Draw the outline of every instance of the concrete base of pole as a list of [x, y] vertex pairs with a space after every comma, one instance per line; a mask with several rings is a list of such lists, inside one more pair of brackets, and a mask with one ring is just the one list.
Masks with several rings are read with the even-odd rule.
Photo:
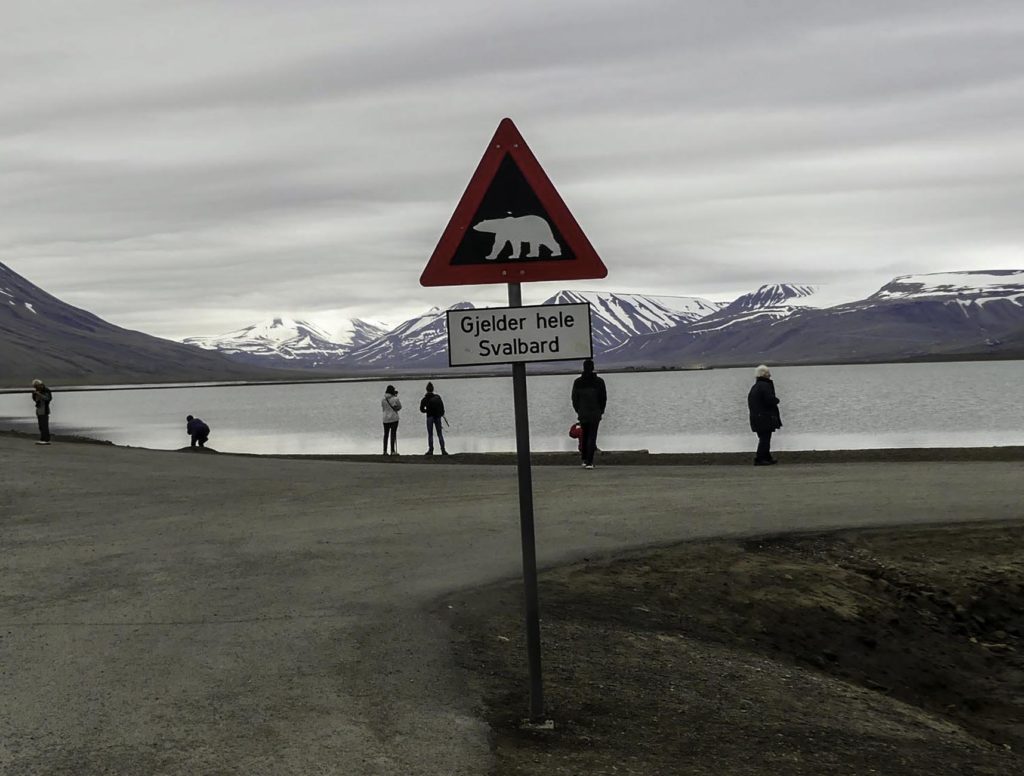
[[520, 722], [519, 729], [530, 732], [551, 732], [555, 730], [555, 724], [554, 720], [546, 719], [548, 720], [534, 721], [525, 719]]

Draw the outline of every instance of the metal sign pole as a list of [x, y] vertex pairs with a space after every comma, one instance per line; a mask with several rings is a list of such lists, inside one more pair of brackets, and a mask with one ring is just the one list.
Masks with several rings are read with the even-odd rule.
[[[527, 394], [526, 367], [525, 362], [517, 362], [512, 365], [515, 418], [524, 588], [528, 661], [530, 678], [530, 722], [544, 722], [544, 709], [539, 618], [539, 603], [536, 558]], [[508, 288], [509, 307], [522, 307], [521, 287], [519, 283], [509, 283]]]

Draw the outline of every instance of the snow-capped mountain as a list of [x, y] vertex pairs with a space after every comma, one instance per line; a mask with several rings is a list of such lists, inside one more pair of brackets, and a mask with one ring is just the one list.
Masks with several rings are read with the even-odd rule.
[[349, 349], [332, 341], [328, 333], [308, 322], [284, 317], [277, 317], [222, 335], [185, 338], [184, 343], [210, 350], [214, 350], [239, 359], [257, 363], [283, 362], [293, 366], [316, 367], [336, 363]]
[[787, 318], [793, 314], [808, 310], [823, 309], [851, 301], [856, 297], [839, 293], [821, 286], [789, 283], [762, 285], [755, 291], [744, 294], [703, 319], [690, 329], [695, 332], [706, 332], [752, 321], [768, 322]]
[[[851, 300], [805, 284], [766, 285], [725, 305], [694, 298], [564, 291], [549, 299], [548, 303], [590, 302], [594, 315], [595, 353], [603, 367], [840, 363], [947, 358], [1024, 358], [1024, 270], [991, 270], [899, 276], [864, 298]], [[439, 369], [447, 366], [445, 314], [437, 307], [385, 333], [377, 325], [355, 320], [334, 334], [307, 322], [278, 318], [219, 337], [189, 338], [207, 350], [123, 329], [56, 299], [0, 263], [0, 382], [18, 386], [37, 376], [55, 382], [150, 382], [280, 378], [282, 367], [319, 367], [323, 370]], [[472, 309], [474, 305], [464, 301], [456, 309]]]
[[[564, 290], [547, 299], [544, 304], [590, 303], [595, 356], [607, 365], [657, 365], [742, 363], [748, 360], [798, 362], [915, 358], [937, 353], [1003, 347], [1014, 341], [1011, 329], [1024, 325], [1024, 274], [1015, 270], [898, 277], [862, 300], [826, 287], [795, 283], [767, 284], [724, 305], [699, 298]], [[328, 366], [365, 370], [434, 369], [448, 366], [445, 310], [436, 307], [386, 332], [363, 329], [370, 342], [346, 347], [317, 327], [292, 321], [262, 327], [262, 335], [244, 329], [234, 338], [216, 338], [222, 353], [236, 352], [254, 364]], [[452, 309], [473, 309], [471, 302], [461, 302]]]
[[354, 350], [366, 346], [387, 333], [390, 327], [379, 321], [369, 321], [357, 318], [353, 318], [334, 328], [330, 338], [335, 343], [345, 346], [350, 350]]
[[349, 352], [367, 344], [386, 332], [382, 326], [356, 319], [350, 320], [334, 335], [310, 322], [283, 317], [277, 317], [222, 335], [189, 337], [183, 343], [219, 352], [243, 361], [270, 366], [286, 366], [294, 368], [312, 368], [338, 365]]
[[720, 313], [727, 314], [767, 309], [786, 305], [798, 305], [802, 302], [812, 300], [818, 290], [818, 286], [786, 283], [779, 283], [760, 286], [757, 290], [742, 295], [721, 309]]
[[955, 301], [962, 304], [978, 303], [983, 305], [1000, 299], [1019, 306], [1024, 305], [1024, 270], [991, 270], [939, 273], [899, 276], [868, 298], [866, 302], [915, 299], [930, 299], [946, 301]]
[[718, 311], [722, 305], [697, 297], [652, 296], [635, 294], [575, 291], [562, 291], [545, 301], [544, 305], [584, 303], [590, 303], [593, 343], [596, 352], [602, 352], [621, 344], [633, 336], [662, 331], [693, 322]]
[[[694, 321], [718, 309], [721, 305], [696, 297], [679, 297], [572, 291], [558, 292], [543, 304], [591, 303], [592, 329], [595, 354], [600, 354], [638, 334], [662, 331]], [[366, 347], [352, 351], [345, 359], [347, 365], [365, 368], [442, 367], [448, 364], [446, 321], [445, 311], [434, 307], [428, 312], [407, 321]], [[449, 309], [475, 309], [470, 302], [462, 302]]]
[[[351, 351], [346, 358], [347, 365], [365, 368], [389, 368], [447, 366], [447, 324], [446, 311], [435, 306], [423, 314], [407, 320], [383, 336], [363, 347]], [[453, 310], [474, 309], [474, 304], [467, 302], [461, 302], [449, 308]]]
[[1024, 324], [1024, 270], [997, 270], [981, 272], [958, 272], [898, 277], [865, 299], [816, 306], [812, 286], [767, 286], [741, 297], [713, 315], [686, 326], [631, 339], [606, 355], [613, 363], [676, 365], [719, 365], [757, 362], [806, 363], [925, 359], [940, 356], [987, 355], [1020, 356], [1020, 333]]

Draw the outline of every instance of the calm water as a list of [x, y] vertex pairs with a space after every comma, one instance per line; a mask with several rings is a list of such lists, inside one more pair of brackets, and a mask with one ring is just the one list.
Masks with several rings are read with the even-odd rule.
[[[1020, 399], [1024, 361], [781, 368], [773, 370], [785, 426], [772, 442], [777, 450], [899, 447], [1024, 445], [1024, 403]], [[194, 414], [212, 425], [210, 447], [225, 451], [264, 453], [379, 453], [381, 426], [380, 400], [387, 381], [374, 382], [236, 387], [201, 387], [56, 393], [51, 421], [55, 433], [80, 433], [127, 445], [171, 449], [187, 445], [184, 416]], [[752, 369], [605, 375], [610, 405], [600, 431], [599, 445], [605, 449], [647, 449], [653, 452], [751, 451], [757, 439], [749, 432], [745, 398], [753, 377]], [[446, 433], [453, 453], [515, 450], [511, 378], [453, 378], [432, 380], [445, 401], [451, 426]], [[569, 400], [572, 376], [530, 376], [529, 389], [532, 449], [539, 450], [575, 450], [567, 431], [574, 419]], [[426, 380], [395, 382], [404, 405], [399, 428], [399, 452], [418, 455], [426, 450], [424, 424], [418, 406]], [[28, 393], [0, 395], [1, 427], [35, 421]]]

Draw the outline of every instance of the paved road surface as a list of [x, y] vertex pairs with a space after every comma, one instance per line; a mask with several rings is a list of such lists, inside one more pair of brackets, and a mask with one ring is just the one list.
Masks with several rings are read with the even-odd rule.
[[[26, 774], [241, 774], [254, 775], [485, 774], [491, 768], [487, 732], [449, 655], [446, 632], [426, 611], [441, 593], [520, 573], [516, 471], [510, 466], [392, 466], [388, 464], [281, 460], [138, 450], [79, 444], [39, 447], [23, 439], [0, 437], [0, 771], [7, 776]], [[550, 565], [574, 557], [687, 538], [829, 527], [1024, 517], [1020, 463], [802, 465], [787, 467], [549, 467], [534, 469], [539, 562]]]

